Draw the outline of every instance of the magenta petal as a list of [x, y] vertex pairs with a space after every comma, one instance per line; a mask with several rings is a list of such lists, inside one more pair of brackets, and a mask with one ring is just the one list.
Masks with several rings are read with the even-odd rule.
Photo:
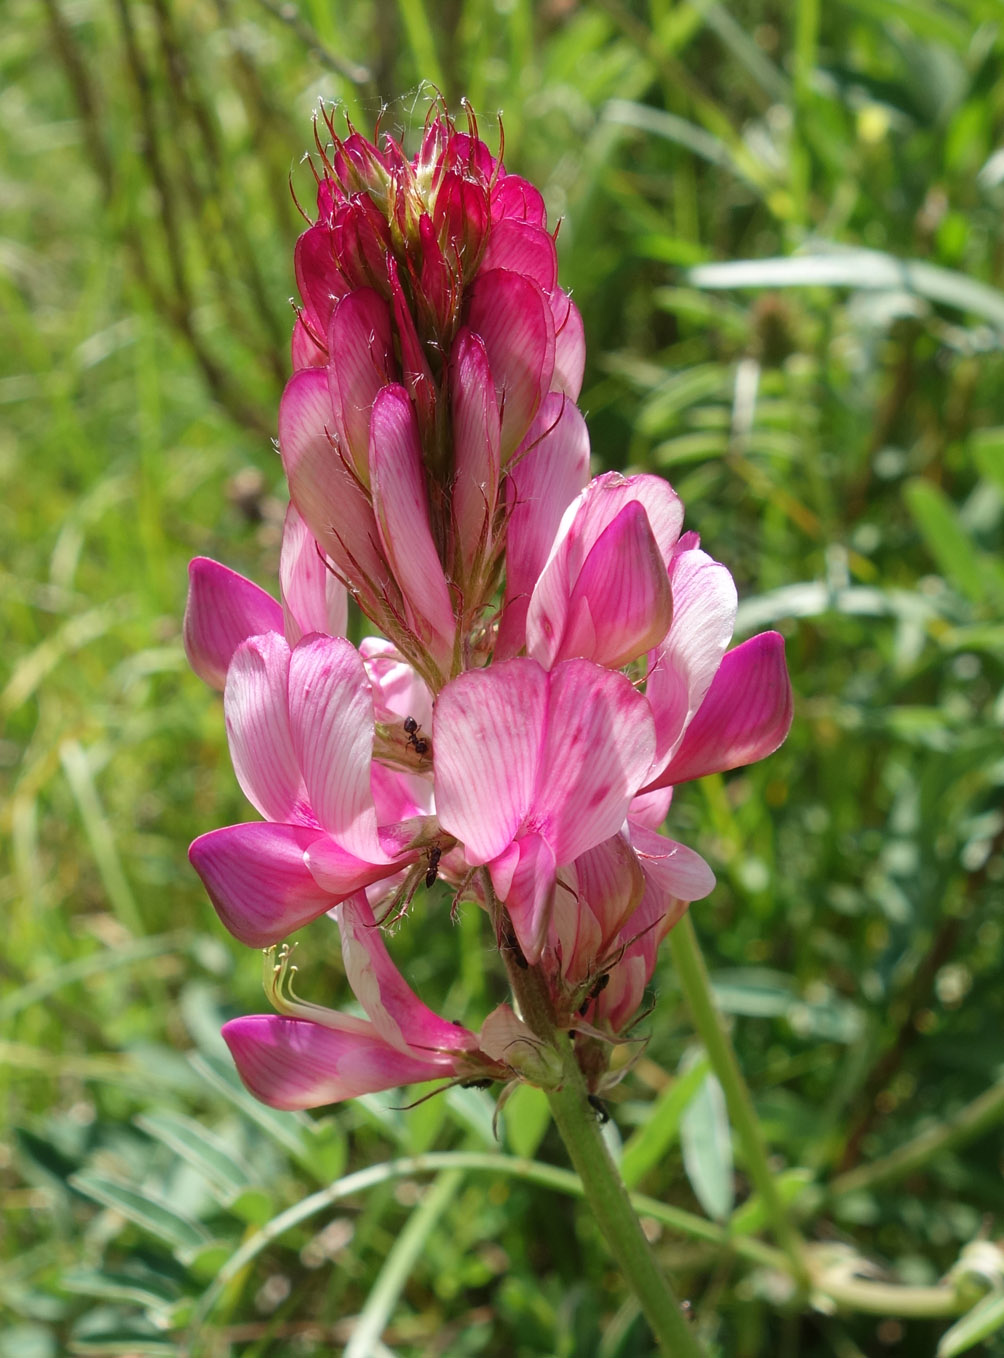
[[384, 1040], [400, 1050], [413, 1053], [424, 1048], [432, 1052], [471, 1050], [476, 1044], [473, 1034], [434, 1013], [415, 994], [391, 959], [365, 895], [359, 894], [344, 901], [337, 911], [346, 976], [353, 993]]
[[654, 749], [654, 729], [647, 703], [624, 675], [607, 670], [588, 661], [575, 659], [559, 663], [549, 674], [549, 699], [546, 734], [533, 810], [535, 822], [546, 824], [546, 834], [555, 851], [557, 863], [567, 863], [621, 829], [629, 805], [648, 769]]
[[379, 843], [375, 811], [370, 788], [370, 768], [374, 738], [372, 696], [362, 657], [347, 639], [314, 635], [298, 643], [289, 660], [289, 708], [292, 739], [312, 809], [320, 825], [336, 839], [339, 845], [366, 862], [377, 864], [387, 862]]
[[410, 1055], [390, 1047], [369, 1023], [331, 1012], [327, 1025], [273, 1015], [257, 1015], [234, 1019], [221, 1029], [243, 1083], [254, 1096], [273, 1107], [285, 1109], [313, 1108], [389, 1088], [438, 1078], [451, 1072], [440, 1062]]
[[223, 690], [227, 669], [234, 651], [248, 637], [271, 631], [282, 632], [282, 612], [273, 598], [245, 577], [208, 558], [196, 557], [189, 564], [189, 590], [183, 626], [183, 637], [187, 657], [194, 672], [212, 687]]
[[189, 848], [189, 857], [225, 927], [239, 940], [253, 947], [269, 947], [328, 910], [334, 903], [329, 893], [320, 888], [304, 864], [304, 853], [317, 838], [319, 831], [303, 826], [255, 822], [224, 827], [197, 838]]
[[547, 676], [536, 662], [523, 658], [464, 673], [444, 687], [438, 698], [433, 718], [437, 814], [443, 829], [463, 841], [467, 860], [472, 866], [496, 858], [512, 840], [531, 805], [535, 788], [547, 705]]
[[244, 642], [234, 653], [228, 672], [224, 696], [224, 711], [232, 761], [237, 778], [246, 796], [266, 819], [282, 823], [304, 823], [309, 817], [305, 793], [294, 749], [289, 719], [288, 677], [289, 673], [289, 647], [279, 633], [267, 633]]
[[[586, 904], [599, 925], [599, 947], [605, 949], [613, 940], [625, 922], [639, 905], [645, 888], [645, 879], [632, 845], [623, 834], [615, 834], [574, 860], [580, 899]], [[589, 961], [594, 962], [598, 959], [595, 953]]]
[[305, 634], [317, 632], [333, 635], [345, 635], [347, 623], [347, 591], [326, 561], [314, 537], [294, 505], [290, 503], [285, 516], [279, 570], [280, 586], [286, 638], [292, 646]]
[[502, 424], [501, 455], [504, 463], [523, 439], [543, 398], [549, 389], [554, 366], [554, 321], [544, 294], [536, 284], [516, 273], [501, 268], [479, 273], [471, 289], [467, 323], [484, 341], [496, 389]]
[[414, 411], [404, 388], [397, 385], [383, 389], [373, 407], [370, 450], [371, 487], [382, 547], [402, 593], [412, 626], [429, 648], [436, 663], [446, 670], [451, 662], [456, 624], [450, 594], [431, 531], [421, 448]]
[[555, 359], [551, 387], [553, 391], [564, 393], [573, 401], [578, 399], [584, 375], [586, 350], [584, 326], [581, 315], [571, 299], [560, 289], [555, 289], [548, 297], [555, 324]]
[[766, 632], [750, 639], [726, 654], [701, 706], [691, 722], [674, 757], [652, 786], [675, 784], [758, 761], [776, 750], [788, 734], [793, 714], [792, 692], [784, 656], [784, 640], [777, 632]]
[[335, 427], [362, 482], [368, 484], [367, 463], [369, 446], [371, 409], [378, 393], [396, 378], [390, 311], [386, 302], [373, 289], [361, 288], [350, 293], [339, 302], [332, 316], [328, 334], [329, 362], [328, 375]]

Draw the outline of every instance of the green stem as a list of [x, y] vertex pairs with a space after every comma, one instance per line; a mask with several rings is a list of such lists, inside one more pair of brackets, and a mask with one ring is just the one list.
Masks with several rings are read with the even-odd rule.
[[[603, 1138], [595, 1110], [589, 1103], [586, 1081], [576, 1059], [571, 1035], [557, 1029], [546, 979], [536, 967], [528, 967], [514, 949], [503, 947], [510, 982], [521, 1016], [539, 1039], [561, 1057], [561, 1080], [559, 1088], [546, 1091], [551, 1111], [604, 1241], [635, 1294], [662, 1353], [669, 1358], [706, 1358], [685, 1317], [679, 1302], [658, 1265]], [[511, 926], [494, 897], [489, 895], [500, 938], [506, 936]]]
[[787, 1257], [793, 1278], [804, 1292], [810, 1283], [804, 1256], [804, 1245], [789, 1216], [775, 1184], [754, 1106], [725, 1027], [714, 1001], [708, 974], [689, 912], [674, 927], [669, 936], [673, 958], [688, 1007], [713, 1069], [724, 1091], [731, 1120], [739, 1139], [747, 1172], [765, 1207], [775, 1238]]

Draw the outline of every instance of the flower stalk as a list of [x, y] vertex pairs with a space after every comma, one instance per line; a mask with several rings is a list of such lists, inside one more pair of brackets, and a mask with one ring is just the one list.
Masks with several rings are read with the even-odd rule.
[[684, 916], [670, 934], [670, 948], [682, 989], [696, 1029], [724, 1093], [730, 1117], [741, 1145], [747, 1172], [764, 1205], [775, 1238], [787, 1257], [793, 1279], [803, 1293], [810, 1288], [810, 1278], [805, 1260], [803, 1240], [791, 1220], [776, 1185], [752, 1099], [742, 1074], [731, 1042], [712, 994], [710, 980], [693, 924], [689, 916]]
[[[705, 1354], [684, 1315], [681, 1304], [657, 1262], [604, 1139], [596, 1109], [590, 1104], [588, 1087], [574, 1052], [574, 1034], [556, 1029], [545, 978], [538, 967], [521, 967], [513, 953], [506, 955], [510, 983], [520, 1016], [533, 1030], [537, 1037], [560, 1056], [560, 1084], [546, 1092], [553, 1119], [581, 1182], [585, 1196], [604, 1241], [636, 1297], [662, 1353], [677, 1358], [705, 1358]], [[505, 913], [492, 893], [492, 916], [498, 921]]]

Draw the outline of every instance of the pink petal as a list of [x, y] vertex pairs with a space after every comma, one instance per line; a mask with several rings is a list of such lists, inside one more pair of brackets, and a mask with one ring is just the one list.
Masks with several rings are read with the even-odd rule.
[[495, 181], [491, 193], [491, 215], [493, 223], [506, 219], [525, 221], [539, 227], [546, 226], [546, 210], [543, 198], [537, 188], [517, 175], [507, 174]]
[[366, 887], [397, 872], [400, 866], [397, 860], [375, 864], [357, 857], [341, 846], [330, 834], [316, 835], [304, 855], [305, 865], [313, 880], [327, 895], [329, 906], [333, 906]]
[[527, 650], [547, 668], [557, 660], [580, 656], [614, 669], [630, 663], [664, 638], [672, 618], [669, 577], [643, 507], [636, 501], [628, 503], [595, 539], [576, 577], [568, 578], [568, 556], [575, 525], [548, 562], [533, 593], [527, 619]]
[[189, 857], [225, 927], [242, 942], [255, 947], [269, 947], [328, 910], [334, 903], [329, 893], [319, 887], [305, 865], [304, 854], [320, 832], [306, 827], [255, 822], [224, 827], [197, 838], [189, 848]]
[[555, 324], [555, 354], [554, 371], [551, 382], [552, 391], [563, 392], [573, 401], [577, 400], [581, 390], [584, 373], [586, 352], [584, 326], [581, 315], [569, 296], [560, 289], [553, 289], [548, 298]]
[[547, 702], [547, 675], [534, 661], [521, 658], [463, 674], [443, 688], [437, 700], [433, 721], [437, 812], [442, 828], [464, 842], [467, 861], [473, 866], [496, 858], [514, 837], [530, 807], [535, 788]]
[[315, 632], [344, 636], [347, 624], [347, 592], [326, 561], [316, 541], [295, 506], [291, 502], [285, 515], [279, 571], [280, 585], [287, 642], [293, 646], [305, 634]]
[[679, 743], [687, 726], [700, 706], [719, 667], [733, 631], [737, 599], [735, 586], [728, 569], [697, 549], [681, 552], [672, 562], [671, 579], [674, 618], [667, 637], [650, 658], [646, 692], [656, 720], [657, 752], [654, 771], [661, 769]]
[[671, 786], [641, 793], [632, 800], [628, 814], [629, 820], [652, 830], [657, 830], [667, 818], [674, 790]]
[[410, 625], [431, 651], [434, 661], [444, 670], [450, 669], [456, 626], [450, 594], [432, 536], [424, 474], [423, 456], [413, 409], [404, 388], [392, 385], [381, 392], [373, 408], [370, 450], [370, 470], [373, 501], [382, 547], [405, 601]]
[[657, 891], [664, 899], [675, 898], [686, 903], [704, 898], [715, 888], [715, 876], [703, 858], [693, 850], [636, 823], [631, 824], [631, 842], [638, 855], [650, 889]]
[[430, 779], [425, 775], [408, 773], [374, 762], [371, 768], [371, 789], [378, 822], [382, 826], [433, 814], [432, 784]]
[[758, 761], [776, 750], [788, 734], [793, 714], [792, 692], [784, 656], [784, 639], [776, 632], [765, 632], [746, 641], [725, 655], [701, 706], [688, 727], [680, 745], [665, 771], [654, 781], [654, 787], [691, 780], [713, 772], [724, 771]]
[[466, 576], [492, 547], [491, 536], [499, 490], [501, 425], [492, 377], [484, 344], [480, 337], [465, 329], [458, 334], [451, 352], [450, 386], [452, 401], [455, 471], [453, 494], [453, 513], [460, 549], [460, 558]]
[[624, 675], [607, 670], [588, 661], [575, 659], [559, 663], [549, 674], [549, 699], [544, 746], [533, 807], [534, 821], [547, 827], [544, 832], [553, 847], [558, 863], [567, 863], [618, 831], [624, 821], [629, 804], [649, 766], [654, 748], [654, 729], [648, 705]]
[[328, 1025], [273, 1015], [257, 1015], [234, 1019], [221, 1029], [243, 1083], [255, 1097], [274, 1107], [285, 1109], [313, 1108], [376, 1091], [438, 1078], [451, 1071], [439, 1061], [412, 1056], [390, 1047], [370, 1024], [331, 1012]]
[[[299, 316], [294, 324], [291, 339], [291, 366], [294, 373], [308, 367], [324, 367], [328, 360], [327, 350], [319, 341], [313, 337], [303, 319]], [[319, 335], [325, 332], [319, 330]]]
[[370, 789], [370, 768], [374, 739], [372, 695], [362, 658], [348, 640], [314, 635], [301, 641], [291, 654], [289, 665], [289, 709], [292, 740], [315, 817], [343, 848], [368, 863], [379, 864], [387, 861], [378, 840], [376, 817]]
[[279, 407], [279, 443], [291, 498], [309, 529], [344, 578], [361, 592], [366, 603], [389, 587], [389, 571], [379, 547], [379, 536], [371, 505], [356, 476], [343, 464], [332, 438], [333, 415], [326, 371], [314, 368], [296, 373], [285, 388]]
[[645, 879], [634, 850], [623, 834], [615, 834], [578, 857], [575, 864], [580, 899], [597, 922], [598, 941], [596, 950], [591, 957], [577, 957], [575, 968], [564, 968], [567, 976], [572, 969], [580, 976], [585, 976], [612, 941], [640, 903], [645, 889]]
[[368, 484], [367, 462], [370, 437], [370, 413], [377, 394], [396, 378], [391, 321], [387, 303], [372, 289], [362, 288], [350, 293], [339, 302], [332, 316], [328, 333], [329, 365], [328, 374], [335, 428], [362, 482]]
[[320, 336], [325, 335], [335, 302], [344, 294], [347, 286], [333, 255], [330, 230], [325, 226], [318, 224], [307, 229], [297, 240], [294, 255], [294, 263], [297, 285], [305, 306], [305, 315], [311, 329]]
[[491, 230], [480, 266], [485, 271], [496, 269], [509, 270], [533, 280], [545, 295], [557, 286], [557, 253], [553, 237], [542, 227], [524, 221], [508, 218], [496, 222]]
[[533, 966], [540, 960], [547, 938], [556, 886], [557, 865], [554, 850], [540, 834], [530, 833], [515, 841], [507, 850], [489, 865], [495, 890], [499, 898], [506, 906], [526, 961]]
[[346, 976], [353, 993], [382, 1038], [395, 1048], [413, 1054], [420, 1050], [432, 1052], [472, 1050], [476, 1045], [473, 1033], [437, 1015], [419, 1000], [389, 956], [381, 929], [377, 927], [372, 911], [363, 894], [344, 901], [337, 911], [342, 941], [342, 953]]
[[549, 390], [554, 366], [554, 321], [545, 296], [533, 282], [510, 270], [495, 269], [479, 273], [471, 288], [467, 323], [484, 341], [495, 385], [501, 418], [501, 456], [504, 463], [523, 439], [543, 398]]
[[234, 651], [248, 637], [271, 631], [282, 632], [282, 612], [272, 597], [243, 576], [208, 558], [197, 557], [189, 564], [189, 590], [183, 626], [183, 637], [187, 657], [194, 672], [212, 687], [223, 690], [227, 669]]
[[510, 462], [505, 484], [508, 510], [505, 601], [496, 648], [496, 659], [507, 659], [523, 647], [525, 640], [525, 619], [533, 589], [546, 562], [565, 511], [585, 485], [588, 478], [589, 442], [585, 423], [578, 409], [563, 397], [553, 394], [547, 396], [527, 435], [522, 449]]
[[290, 729], [288, 688], [289, 649], [281, 634], [267, 633], [244, 642], [234, 653], [228, 672], [224, 696], [224, 711], [232, 761], [238, 781], [247, 798], [266, 819], [282, 823], [310, 823], [311, 818]]

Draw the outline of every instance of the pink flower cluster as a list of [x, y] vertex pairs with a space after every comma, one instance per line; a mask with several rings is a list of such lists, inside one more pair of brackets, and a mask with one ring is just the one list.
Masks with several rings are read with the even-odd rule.
[[[227, 731], [237, 780], [261, 819], [212, 831], [193, 842], [190, 855], [225, 926], [242, 942], [271, 949], [321, 914], [338, 922], [348, 984], [365, 1018], [305, 1003], [291, 992], [287, 951], [271, 955], [268, 988], [277, 1012], [228, 1022], [223, 1033], [249, 1090], [283, 1108], [318, 1106], [370, 1091], [429, 1079], [554, 1081], [554, 1062], [517, 1011], [502, 1004], [474, 1031], [439, 1017], [422, 1003], [391, 960], [380, 925], [399, 917], [437, 877], [488, 911], [507, 964], [541, 971], [557, 1028], [575, 1033], [591, 1089], [605, 1088], [608, 1052], [635, 1021], [660, 943], [687, 905], [712, 890], [713, 873], [694, 851], [660, 834], [675, 784], [761, 759], [785, 739], [792, 711], [781, 637], [767, 632], [729, 651], [737, 601], [732, 576], [683, 531], [683, 506], [670, 486], [654, 475], [589, 477], [587, 432], [576, 404], [585, 360], [581, 317], [557, 282], [556, 249], [539, 192], [492, 157], [470, 117], [466, 133], [441, 114], [431, 119], [414, 160], [388, 137], [379, 148], [353, 131], [319, 146], [318, 216], [296, 243], [296, 275], [303, 303], [293, 331], [293, 374], [279, 406], [280, 449], [290, 491], [276, 600], [249, 581], [207, 558], [193, 561], [184, 640], [193, 669], [223, 692]], [[355, 646], [346, 638], [349, 597], [381, 631]]]

